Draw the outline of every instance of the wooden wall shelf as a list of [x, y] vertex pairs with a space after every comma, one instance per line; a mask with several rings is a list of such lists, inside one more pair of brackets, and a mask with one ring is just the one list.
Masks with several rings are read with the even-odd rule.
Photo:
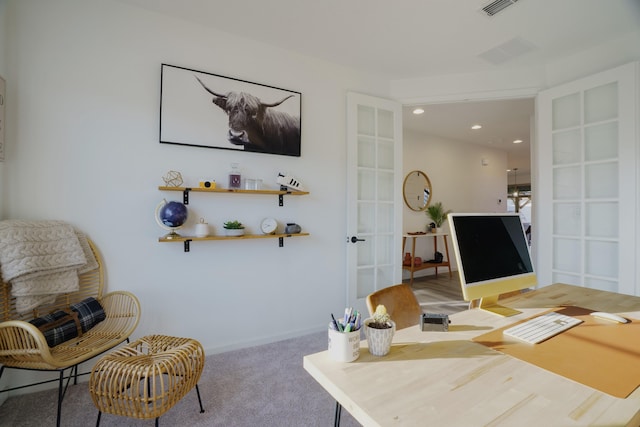
[[[283, 196], [288, 195], [297, 196], [310, 194], [305, 191], [293, 191], [283, 187], [279, 190], [247, 190], [237, 189], [189, 187], [159, 186], [159, 191], [174, 191], [183, 193], [183, 204], [189, 205], [189, 192], [196, 192], [226, 194], [271, 195], [277, 195], [279, 200], [279, 206], [283, 206]], [[158, 239], [159, 242], [169, 243], [182, 242], [184, 246], [184, 252], [190, 252], [190, 242], [195, 241], [220, 240], [241, 240], [264, 239], [272, 239], [277, 238], [279, 242], [279, 247], [284, 247], [284, 238], [306, 236], [310, 233], [296, 233], [294, 234], [247, 234], [240, 236], [213, 235], [205, 237], [185, 236], [169, 237], [165, 236]]]

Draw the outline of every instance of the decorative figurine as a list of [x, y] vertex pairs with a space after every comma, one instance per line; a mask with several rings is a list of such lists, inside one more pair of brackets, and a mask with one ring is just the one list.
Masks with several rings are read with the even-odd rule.
[[162, 178], [164, 181], [166, 186], [174, 187], [178, 187], [182, 185], [183, 183], [183, 179], [180, 172], [179, 172], [171, 170], [167, 172], [167, 174]]

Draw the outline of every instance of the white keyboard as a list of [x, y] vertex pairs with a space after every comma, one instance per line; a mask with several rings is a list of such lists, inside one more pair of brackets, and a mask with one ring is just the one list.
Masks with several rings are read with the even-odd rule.
[[582, 320], [572, 317], [560, 314], [556, 312], [552, 312], [539, 316], [507, 329], [503, 331], [504, 335], [524, 341], [531, 344], [536, 344], [567, 330], [583, 322]]

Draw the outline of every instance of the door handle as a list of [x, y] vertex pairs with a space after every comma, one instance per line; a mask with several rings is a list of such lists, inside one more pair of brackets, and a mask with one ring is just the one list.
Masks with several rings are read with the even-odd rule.
[[355, 236], [352, 236], [350, 240], [351, 240], [352, 243], [356, 243], [360, 241], [365, 241], [365, 239], [360, 239]]

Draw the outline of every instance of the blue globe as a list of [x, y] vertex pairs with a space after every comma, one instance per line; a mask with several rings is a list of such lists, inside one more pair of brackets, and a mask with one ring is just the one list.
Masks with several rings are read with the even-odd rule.
[[182, 226], [186, 221], [188, 216], [188, 212], [187, 207], [183, 204], [179, 202], [174, 201], [170, 201], [161, 206], [158, 211], [158, 219], [167, 227], [173, 228]]

